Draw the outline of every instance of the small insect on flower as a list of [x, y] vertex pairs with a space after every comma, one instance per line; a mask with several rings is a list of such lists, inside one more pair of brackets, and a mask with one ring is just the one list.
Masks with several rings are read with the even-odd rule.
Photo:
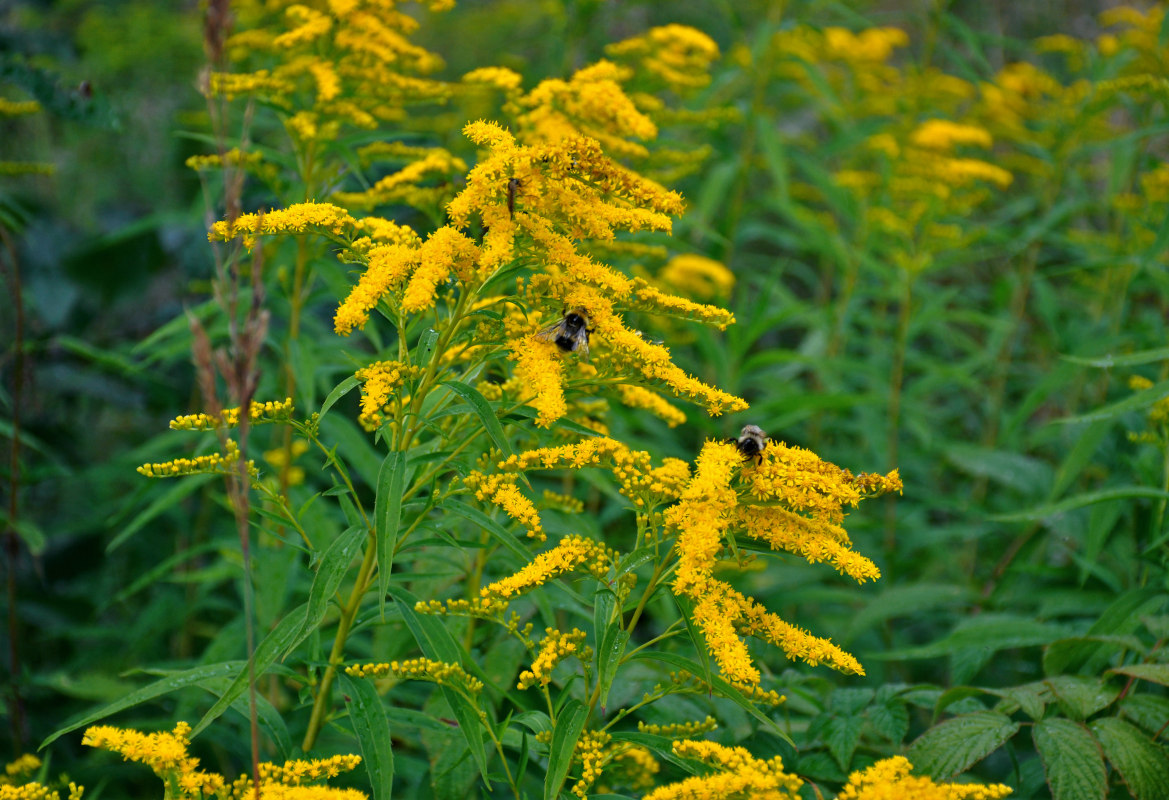
[[588, 327], [590, 321], [586, 312], [579, 308], [565, 313], [562, 319], [553, 325], [535, 334], [536, 340], [554, 342], [562, 351], [567, 352], [579, 351], [587, 360], [589, 351], [589, 336], [594, 330]]
[[756, 425], [748, 424], [743, 427], [738, 438], [730, 438], [725, 441], [735, 445], [745, 460], [755, 459], [758, 464], [762, 459], [762, 452], [769, 439], [764, 431]]
[[515, 207], [515, 202], [517, 191], [522, 185], [520, 180], [513, 177], [508, 180], [507, 197], [507, 206], [510, 216], [514, 219]]

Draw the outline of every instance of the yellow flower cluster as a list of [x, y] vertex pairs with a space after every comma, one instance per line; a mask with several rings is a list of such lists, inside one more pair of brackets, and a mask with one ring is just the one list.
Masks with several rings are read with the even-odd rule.
[[[618, 781], [635, 791], [642, 792], [651, 788], [655, 782], [655, 777], [661, 770], [659, 762], [647, 748], [627, 745], [624, 749], [616, 751], [611, 757], [605, 771], [606, 783]], [[612, 793], [605, 785], [598, 785], [598, 793]]]
[[848, 783], [837, 796], [835, 800], [998, 800], [1011, 794], [1012, 788], [1001, 784], [937, 784], [930, 778], [909, 775], [913, 765], [903, 756], [895, 756], [878, 762], [867, 769], [850, 775]]
[[[1146, 418], [1151, 430], [1143, 431], [1130, 431], [1127, 436], [1130, 441], [1142, 443], [1157, 444], [1164, 446], [1169, 446], [1169, 398], [1163, 398], [1152, 405], [1147, 411]], [[1128, 384], [1129, 388], [1137, 392], [1153, 387], [1153, 382], [1144, 376], [1134, 375], [1129, 377]]]
[[182, 790], [184, 797], [195, 797], [220, 793], [226, 788], [224, 778], [220, 775], [199, 770], [199, 760], [189, 755], [187, 751], [191, 726], [181, 721], [170, 734], [164, 732], [145, 734], [129, 729], [122, 729], [110, 726], [94, 726], [87, 729], [82, 740], [83, 744], [121, 754], [125, 760], [142, 763], [148, 766], [160, 777], [169, 782], [173, 780]]
[[[468, 167], [463, 160], [440, 148], [430, 148], [418, 159], [378, 180], [373, 186], [363, 192], [338, 192], [333, 195], [333, 199], [351, 208], [366, 209], [381, 205], [399, 203], [421, 208], [433, 207], [450, 195], [449, 184], [453, 175], [464, 173]], [[428, 180], [436, 181], [437, 185], [427, 186], [421, 185]]]
[[0, 116], [9, 117], [28, 115], [40, 112], [43, 109], [40, 103], [34, 100], [26, 101], [14, 101], [4, 98], [0, 98]]
[[330, 203], [305, 202], [261, 213], [242, 214], [233, 221], [219, 221], [212, 224], [208, 234], [209, 241], [228, 241], [242, 236], [246, 246], [251, 247], [256, 235], [275, 236], [313, 232], [337, 238], [350, 237], [357, 222], [345, 209]]
[[550, 490], [545, 490], [542, 497], [543, 502], [546, 507], [562, 511], [567, 513], [578, 514], [584, 510], [584, 502], [573, 496], [554, 492]]
[[363, 428], [369, 431], [376, 430], [383, 422], [383, 412], [389, 402], [391, 395], [407, 381], [417, 378], [421, 373], [421, 369], [417, 366], [395, 361], [377, 361], [357, 371], [354, 376], [361, 382], [361, 409], [359, 421]]
[[[179, 416], [168, 423], [171, 430], [203, 431], [214, 431], [221, 427], [237, 427], [240, 420], [240, 407], [222, 410], [216, 417], [203, 413]], [[251, 402], [248, 415], [251, 424], [261, 424], [270, 422], [285, 421], [291, 418], [294, 409], [292, 398], [287, 398], [283, 401]]]
[[[336, 138], [343, 124], [372, 129], [381, 121], [401, 120], [404, 107], [414, 101], [445, 98], [450, 92], [445, 84], [422, 77], [442, 67], [441, 59], [408, 40], [419, 23], [390, 2], [342, 2], [338, 0], [304, 0], [298, 3], [264, 3], [254, 0], [237, 5], [238, 32], [228, 40], [228, 50], [240, 67], [267, 62], [265, 67], [237, 73], [212, 73], [208, 87], [212, 94], [230, 98], [247, 94], [257, 95], [273, 107], [287, 110], [300, 109], [295, 130], [300, 141]], [[450, 6], [448, 2], [429, 3], [436, 10]]]
[[658, 281], [672, 288], [703, 299], [723, 298], [729, 295], [735, 284], [735, 276], [727, 267], [720, 262], [695, 254], [677, 255], [667, 261], [657, 274]]
[[699, 760], [716, 769], [711, 774], [696, 776], [656, 788], [645, 796], [645, 800], [690, 800], [694, 798], [719, 798], [723, 800], [798, 800], [802, 779], [783, 771], [782, 760], [778, 757], [765, 760], [755, 758], [744, 748], [723, 746], [713, 742], [688, 740], [673, 743], [673, 751], [677, 756]]
[[[708, 442], [698, 457], [695, 475], [682, 493], [680, 502], [666, 511], [666, 523], [678, 534], [675, 547], [679, 560], [673, 584], [674, 591], [695, 601], [693, 614], [722, 673], [738, 685], [757, 685], [760, 677], [740, 636], [756, 636], [779, 646], [788, 657], [815, 665], [823, 662], [841, 671], [864, 674], [860, 662], [827, 640], [816, 637], [788, 623], [714, 576], [714, 567], [731, 529], [808, 558], [810, 562], [827, 561], [843, 573], [861, 582], [880, 577], [875, 564], [849, 549], [851, 543], [841, 525], [845, 505], [855, 505], [862, 497], [902, 488], [895, 471], [886, 476], [862, 475], [860, 479], [804, 450], [772, 441], [764, 450], [758, 464], [741, 469], [742, 456], [733, 444]], [[741, 489], [735, 487], [735, 475], [740, 474]]]
[[[5, 765], [4, 775], [0, 775], [0, 800], [60, 800], [60, 795], [58, 791], [38, 782], [24, 782], [42, 766], [42, 760], [30, 754], [25, 754]], [[85, 788], [70, 781], [68, 800], [81, 800]]]
[[[231, 440], [227, 440], [224, 453], [218, 453], [192, 458], [179, 458], [164, 462], [143, 464], [136, 468], [138, 473], [151, 478], [163, 478], [194, 474], [236, 474], [237, 466], [241, 452], [237, 444]], [[253, 460], [246, 461], [247, 473], [253, 477], [258, 476], [258, 471]]]
[[354, 665], [346, 668], [346, 674], [355, 677], [380, 677], [391, 673], [403, 679], [412, 679], [428, 681], [454, 688], [462, 689], [473, 695], [483, 691], [483, 682], [468, 674], [460, 665], [424, 658], [416, 658], [400, 662]]
[[671, 429], [685, 423], [686, 419], [685, 413], [667, 401], [658, 394], [641, 386], [625, 385], [619, 385], [618, 390], [622, 403], [628, 407], [645, 409], [664, 420]]
[[584, 661], [589, 660], [588, 647], [582, 653], [581, 646], [587, 634], [575, 628], [570, 633], [563, 633], [556, 629], [550, 627], [545, 630], [545, 637], [540, 643], [538, 652], [530, 670], [523, 671], [520, 675], [517, 688], [524, 690], [538, 684], [545, 688], [551, 681], [552, 672], [559, 663], [570, 657], [577, 657]]
[[597, 437], [573, 444], [535, 449], [512, 455], [497, 464], [499, 469], [509, 472], [537, 469], [569, 468], [576, 469], [599, 466], [609, 469], [619, 484], [619, 491], [639, 508], [650, 507], [662, 501], [676, 498], [682, 484], [688, 476], [688, 465], [677, 459], [666, 459], [661, 467], [652, 468], [649, 454], [644, 451], [635, 451], [619, 441], [605, 437]]
[[594, 576], [603, 576], [608, 570], [613, 558], [612, 551], [604, 545], [582, 536], [566, 536], [553, 549], [540, 554], [529, 564], [513, 575], [495, 582], [480, 590], [483, 599], [494, 598], [505, 599], [512, 598], [563, 574], [582, 568]]
[[690, 739], [719, 728], [717, 722], [712, 716], [707, 716], [704, 720], [690, 722], [667, 724], [652, 724], [639, 721], [637, 726], [639, 732], [675, 739]]
[[660, 87], [679, 92], [703, 87], [710, 83], [710, 66], [719, 56], [718, 46], [709, 36], [691, 27], [675, 24], [651, 28], [645, 34], [606, 46], [605, 51], [607, 55], [653, 77]]
[[611, 740], [611, 735], [603, 731], [591, 731], [587, 730], [582, 733], [577, 741], [573, 755], [574, 762], [579, 762], [581, 770], [581, 777], [574, 785], [571, 791], [583, 800], [589, 794], [589, 790], [599, 777], [610, 753], [608, 747]]
[[[19, 786], [0, 783], [0, 800], [60, 800], [59, 792], [37, 782], [31, 782]], [[81, 800], [85, 788], [71, 782], [68, 786], [69, 790], [68, 800]]]
[[526, 529], [528, 537], [540, 541], [545, 541], [547, 537], [542, 528], [538, 512], [531, 500], [521, 492], [516, 484], [518, 478], [513, 474], [498, 474], [486, 475], [474, 470], [464, 480], [464, 484], [475, 491], [476, 499], [490, 502], [499, 507]]

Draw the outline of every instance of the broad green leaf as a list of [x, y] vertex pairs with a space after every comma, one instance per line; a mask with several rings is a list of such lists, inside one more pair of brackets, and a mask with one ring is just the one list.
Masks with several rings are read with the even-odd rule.
[[831, 754], [842, 770], [848, 772], [852, 757], [859, 742], [864, 720], [861, 716], [836, 716], [827, 721], [823, 730], [823, 737]]
[[361, 552], [361, 543], [366, 537], [364, 529], [356, 526], [346, 530], [331, 543], [322, 556], [311, 586], [301, 629], [284, 652], [285, 656], [314, 631], [324, 618], [330, 601], [337, 591], [355, 556]]
[[1092, 721], [1089, 726], [1099, 741], [1108, 760], [1119, 773], [1130, 793], [1138, 800], [1164, 800], [1166, 789], [1169, 785], [1169, 759], [1164, 750], [1137, 728], [1117, 717], [1105, 717]]
[[88, 725], [128, 708], [191, 686], [195, 686], [206, 680], [228, 676], [235, 674], [237, 670], [246, 665], [245, 661], [233, 661], [202, 666], [169, 675], [142, 688], [130, 693], [107, 705], [78, 719], [55, 731], [42, 742], [39, 749], [43, 749], [61, 736]]
[[371, 782], [374, 800], [391, 800], [394, 771], [394, 762], [389, 724], [378, 693], [370, 681], [363, 679], [353, 679], [341, 672], [339, 676], [339, 684], [344, 696], [349, 715], [362, 755], [362, 759]]
[[926, 731], [909, 748], [908, 757], [917, 770], [936, 779], [950, 778], [961, 773], [1005, 744], [1018, 730], [1020, 725], [1001, 713], [990, 711], [980, 711], [950, 719]]
[[1169, 718], [1169, 697], [1145, 694], [1129, 694], [1119, 704], [1122, 716], [1126, 717], [1151, 734], [1157, 734], [1164, 735], [1164, 727]]
[[318, 420], [326, 415], [333, 405], [354, 388], [361, 383], [355, 376], [350, 375], [330, 391], [323, 404], [319, 413]]
[[1051, 698], [1051, 688], [1042, 682], [1031, 683], [1000, 690], [987, 690], [1003, 699], [1008, 705], [1004, 708], [1002, 703], [995, 708], [1009, 714], [1013, 712], [1012, 703], [1033, 719], [1037, 720], [1042, 718], [1048, 702]]
[[[254, 665], [254, 676], [257, 681], [285, 650], [300, 630], [304, 620], [307, 603], [294, 609], [284, 616], [281, 620], [257, 646], [253, 657]], [[249, 673], [246, 661], [228, 689], [212, 707], [208, 710], [194, 727], [191, 736], [196, 736], [223, 713], [237, 697], [247, 690]]]
[[1033, 740], [1043, 765], [1053, 800], [1104, 800], [1107, 795], [1107, 778], [1100, 745], [1082, 724], [1059, 718], [1038, 721], [1032, 731]]
[[544, 800], [556, 800], [565, 781], [572, 761], [574, 750], [589, 715], [587, 706], [575, 699], [570, 699], [560, 710], [554, 722], [549, 750], [549, 758], [543, 793]]
[[445, 381], [441, 383], [461, 396], [468, 404], [480, 419], [485, 429], [497, 448], [506, 456], [511, 455], [512, 451], [499, 421], [489, 402], [473, 386], [457, 381]]
[[375, 508], [375, 528], [377, 548], [379, 609], [384, 620], [385, 600], [390, 581], [393, 560], [401, 519], [401, 507], [405, 475], [405, 453], [396, 450], [390, 452], [383, 461], [379, 471]]
[[883, 703], [875, 703], [865, 710], [864, 716], [877, 733], [896, 744], [900, 744], [909, 731], [909, 715], [907, 705], [898, 698], [892, 698]]
[[1114, 668], [1111, 672], [1118, 673], [1159, 684], [1169, 686], [1169, 664], [1136, 664]]
[[1044, 680], [1067, 714], [1079, 720], [1084, 720], [1112, 703], [1119, 693], [1119, 687], [1107, 685], [1102, 679], [1071, 676], [1056, 676]]

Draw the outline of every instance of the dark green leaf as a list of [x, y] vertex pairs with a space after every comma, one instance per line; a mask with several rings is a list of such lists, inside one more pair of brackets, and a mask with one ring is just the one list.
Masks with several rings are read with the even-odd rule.
[[1166, 788], [1169, 784], [1169, 759], [1162, 748], [1153, 742], [1137, 728], [1117, 717], [1105, 717], [1091, 722], [1089, 727], [1099, 741], [1108, 760], [1119, 773], [1130, 793], [1138, 800], [1164, 800]]
[[1069, 676], [1055, 676], [1044, 681], [1058, 700], [1068, 716], [1083, 720], [1111, 704], [1119, 693], [1119, 687], [1111, 686], [1100, 679]]
[[588, 707], [576, 699], [570, 699], [560, 710], [554, 722], [549, 753], [548, 768], [544, 785], [543, 800], [556, 800], [565, 781], [571, 764], [575, 748], [588, 717]]
[[927, 774], [936, 779], [949, 779], [965, 771], [974, 764], [999, 748], [1017, 732], [1020, 726], [1002, 713], [990, 711], [981, 711], [953, 718], [929, 729], [911, 745], [908, 756], [917, 771]]
[[377, 492], [375, 499], [375, 527], [377, 546], [379, 609], [384, 619], [384, 604], [390, 581], [393, 560], [401, 519], [401, 507], [405, 475], [405, 454], [400, 451], [392, 451], [385, 457], [379, 470]]
[[326, 398], [320, 410], [318, 419], [324, 417], [333, 406], [337, 402], [345, 395], [361, 383], [355, 376], [351, 375], [346, 378], [331, 391]]
[[390, 727], [379, 696], [372, 683], [363, 679], [353, 679], [342, 673], [339, 677], [339, 684], [344, 695], [350, 718], [361, 752], [363, 762], [372, 784], [374, 800], [391, 800], [394, 766]]
[[346, 530], [332, 542], [323, 554], [311, 586], [301, 629], [285, 650], [285, 657], [315, 630], [324, 618], [330, 601], [337, 591], [354, 558], [360, 553], [360, 546], [365, 537], [365, 530], [360, 527], [353, 527]]
[[1054, 718], [1038, 722], [1034, 727], [1032, 733], [1034, 743], [1042, 761], [1053, 800], [1104, 800], [1108, 794], [1105, 767], [1100, 746], [1084, 726], [1068, 720]]
[[489, 402], [472, 386], [456, 381], [444, 381], [442, 385], [449, 387], [463, 398], [477, 415], [495, 445], [505, 456], [511, 455], [512, 451], [499, 421]]

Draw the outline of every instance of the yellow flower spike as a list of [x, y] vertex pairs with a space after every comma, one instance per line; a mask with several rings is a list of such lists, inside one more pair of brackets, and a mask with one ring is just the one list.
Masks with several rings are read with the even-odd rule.
[[649, 29], [645, 34], [606, 46], [605, 53], [614, 59], [632, 62], [635, 69], [643, 70], [667, 88], [680, 92], [708, 85], [710, 81], [709, 66], [719, 55], [718, 46], [710, 37], [698, 30], [684, 25], [672, 24]]
[[514, 597], [543, 584], [563, 574], [582, 568], [596, 576], [602, 576], [606, 573], [613, 558], [611, 551], [603, 545], [581, 536], [566, 536], [553, 549], [540, 554], [530, 563], [512, 576], [499, 580], [480, 590], [482, 599], [506, 599]]
[[521, 75], [509, 69], [501, 67], [486, 67], [473, 70], [463, 75], [462, 82], [468, 84], [490, 86], [506, 92], [513, 92], [521, 88], [523, 80]]
[[377, 664], [357, 665], [346, 668], [346, 673], [353, 677], [376, 677], [392, 673], [400, 678], [428, 681], [453, 688], [463, 690], [475, 696], [483, 690], [483, 683], [463, 670], [459, 665], [425, 658], [416, 658], [400, 662], [396, 661], [386, 664]]
[[783, 771], [782, 760], [778, 757], [767, 760], [757, 759], [742, 747], [728, 747], [707, 741], [680, 741], [673, 744], [673, 752], [680, 757], [697, 759], [715, 768], [715, 773], [692, 777], [660, 787], [645, 795], [645, 800], [696, 800], [700, 798], [714, 797], [730, 800], [798, 800], [802, 779]]
[[687, 739], [694, 738], [705, 733], [709, 733], [718, 728], [717, 720], [708, 715], [704, 720], [699, 721], [669, 724], [650, 724], [639, 721], [637, 725], [639, 732], [676, 739]]
[[667, 285], [704, 299], [728, 296], [734, 288], [735, 276], [727, 267], [720, 262], [695, 254], [678, 255], [669, 260], [657, 274], [657, 279]]
[[41, 767], [42, 763], [41, 759], [31, 754], [24, 754], [5, 765], [5, 771], [6, 775], [9, 779], [28, 776], [35, 772]]
[[[213, 431], [220, 427], [237, 427], [240, 420], [240, 407], [222, 410], [217, 418], [204, 413], [180, 416], [172, 420], [169, 424], [171, 430]], [[249, 420], [252, 425], [291, 420], [294, 409], [292, 399], [286, 397], [283, 401], [251, 402], [249, 409]]]
[[723, 540], [736, 504], [736, 494], [730, 486], [733, 472], [742, 463], [742, 457], [735, 445], [719, 442], [706, 442], [697, 460], [695, 476], [684, 491], [678, 504], [667, 510], [665, 519], [668, 525], [679, 532], [675, 547], [680, 558], [674, 581], [674, 590], [679, 593], [692, 596], [700, 593], [711, 577], [716, 555], [724, 544]]
[[1012, 788], [1002, 784], [972, 784], [936, 783], [928, 777], [909, 775], [912, 765], [903, 755], [880, 760], [869, 768], [851, 774], [847, 783], [837, 796], [835, 800], [999, 800], [1011, 794]]
[[532, 502], [518, 488], [516, 474], [497, 474], [488, 476], [474, 470], [464, 480], [465, 485], [475, 490], [476, 498], [481, 501], [488, 501], [501, 508], [513, 519], [527, 529], [527, 537], [544, 542], [547, 538], [542, 528], [538, 512]]
[[585, 633], [575, 628], [567, 634], [550, 627], [545, 630], [545, 637], [539, 645], [539, 651], [532, 665], [532, 669], [521, 672], [517, 688], [524, 691], [534, 685], [548, 686], [551, 681], [552, 672], [559, 663], [570, 657], [577, 656], [583, 661], [589, 661], [588, 648], [581, 647], [586, 637]]
[[283, 209], [275, 209], [261, 214], [253, 213], [239, 215], [234, 222], [220, 221], [213, 224], [208, 234], [209, 241], [228, 241], [241, 236], [270, 235], [282, 235], [314, 232], [340, 237], [348, 234], [358, 222], [344, 209], [329, 203], [307, 202], [293, 205]]
[[306, 6], [298, 4], [287, 7], [285, 11], [287, 16], [297, 27], [275, 37], [273, 43], [275, 47], [285, 49], [311, 43], [327, 34], [332, 26], [332, 19], [327, 15]]
[[43, 109], [40, 103], [34, 100], [26, 101], [12, 101], [4, 98], [0, 98], [0, 116], [9, 117], [29, 115], [40, 112]]
[[581, 769], [581, 777], [572, 788], [572, 793], [583, 799], [589, 794], [589, 790], [600, 776], [608, 754], [605, 749], [611, 740], [611, 735], [603, 731], [591, 731], [585, 730], [580, 736], [576, 743], [573, 755], [574, 761], [579, 762]]
[[564, 380], [563, 366], [558, 348], [554, 343], [539, 341], [530, 336], [508, 343], [509, 357], [516, 361], [516, 377], [524, 387], [523, 399], [537, 410], [536, 426], [548, 427], [567, 414], [568, 409], [564, 394]]
[[734, 315], [729, 311], [716, 306], [698, 303], [664, 292], [651, 286], [642, 279], [633, 279], [632, 286], [635, 298], [630, 307], [655, 313], [679, 317], [716, 326], [721, 330], [734, 323]]
[[405, 288], [401, 305], [402, 310], [407, 313], [420, 311], [434, 306], [436, 287], [447, 280], [453, 271], [465, 285], [472, 276], [479, 258], [479, 250], [473, 242], [452, 227], [438, 228], [418, 250], [419, 266], [410, 279]]
[[[192, 474], [236, 474], [240, 453], [238, 445], [233, 440], [227, 440], [224, 452], [190, 458], [180, 458], [165, 462], [144, 464], [137, 467], [136, 471], [146, 477], [155, 478], [177, 477]], [[258, 471], [253, 460], [246, 461], [246, 469], [252, 477], [258, 477]]]
[[357, 284], [339, 307], [334, 318], [334, 331], [343, 336], [348, 336], [354, 328], [361, 328], [367, 323], [370, 313], [386, 295], [402, 284], [419, 263], [419, 248], [405, 245], [384, 245], [371, 248], [366, 257], [368, 265]]
[[977, 126], [958, 123], [942, 119], [931, 119], [920, 124], [910, 135], [910, 140], [914, 145], [940, 151], [950, 151], [957, 145], [968, 145], [989, 148], [993, 145], [993, 139], [989, 131]]

